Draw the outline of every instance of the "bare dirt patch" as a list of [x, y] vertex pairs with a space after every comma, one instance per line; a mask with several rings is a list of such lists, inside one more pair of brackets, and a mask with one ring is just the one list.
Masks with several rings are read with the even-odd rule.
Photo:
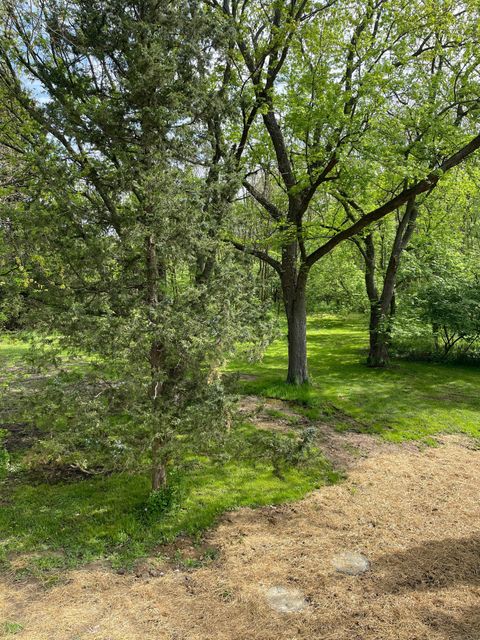
[[299, 413], [288, 403], [281, 400], [266, 398], [260, 398], [256, 396], [243, 396], [240, 402], [238, 409], [241, 416], [247, 419], [260, 429], [284, 432], [292, 431], [298, 428], [309, 424], [309, 420]]
[[0, 430], [5, 430], [7, 434], [3, 444], [9, 453], [24, 449], [30, 446], [38, 435], [39, 431], [33, 426], [26, 423], [0, 423]]
[[316, 426], [316, 443], [327, 459], [331, 461], [334, 467], [340, 470], [348, 471], [357, 465], [359, 461], [374, 454], [401, 449], [418, 452], [420, 447], [413, 442], [408, 442], [399, 444], [389, 443], [378, 436], [352, 431], [338, 431], [328, 424], [320, 421], [311, 421], [297, 410], [294, 404], [277, 399], [265, 398], [260, 398], [256, 396], [244, 396], [239, 403], [239, 413], [260, 429], [282, 432], [290, 432], [302, 429], [309, 426]]
[[[407, 448], [379, 447], [366, 458], [358, 458], [345, 483], [320, 489], [299, 503], [255, 510], [243, 509], [226, 515], [207, 541], [220, 552], [213, 564], [193, 570], [169, 568], [157, 576], [118, 575], [98, 567], [70, 573], [68, 581], [45, 592], [33, 585], [0, 585], [0, 621], [17, 622], [25, 627], [15, 637], [32, 640], [397, 640], [478, 640], [480, 633], [480, 452], [451, 443], [421, 451]], [[265, 596], [273, 586], [302, 593], [306, 603], [304, 610], [287, 613], [273, 611]], [[356, 577], [335, 572], [333, 557], [344, 552], [362, 553], [369, 561], [369, 570]]]

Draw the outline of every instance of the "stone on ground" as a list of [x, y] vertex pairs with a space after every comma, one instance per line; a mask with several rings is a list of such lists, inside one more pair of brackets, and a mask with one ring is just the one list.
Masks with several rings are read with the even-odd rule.
[[282, 613], [291, 613], [301, 611], [308, 605], [302, 592], [297, 589], [279, 586], [269, 588], [266, 594], [267, 601], [272, 609]]
[[333, 559], [333, 565], [336, 571], [348, 575], [359, 575], [367, 571], [370, 566], [369, 560], [362, 554], [357, 552], [351, 552], [347, 551], [336, 555]]

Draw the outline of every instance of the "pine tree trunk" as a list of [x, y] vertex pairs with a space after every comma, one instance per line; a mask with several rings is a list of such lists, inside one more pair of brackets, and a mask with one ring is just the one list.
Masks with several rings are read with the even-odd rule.
[[165, 456], [162, 455], [162, 451], [163, 447], [161, 441], [157, 438], [155, 438], [152, 447], [152, 484], [151, 486], [153, 492], [164, 488], [167, 486], [167, 462]]
[[[147, 303], [153, 315], [159, 302], [159, 287], [165, 282], [165, 269], [157, 257], [155, 238], [153, 234], [146, 237]], [[149, 355], [149, 359], [151, 375], [150, 394], [151, 409], [154, 416], [159, 410], [159, 400], [163, 385], [160, 374], [164, 352], [162, 345], [158, 340], [154, 339], [151, 344]], [[155, 491], [167, 487], [167, 460], [164, 451], [164, 444], [159, 433], [153, 433], [152, 445], [151, 449], [152, 465], [151, 490]]]

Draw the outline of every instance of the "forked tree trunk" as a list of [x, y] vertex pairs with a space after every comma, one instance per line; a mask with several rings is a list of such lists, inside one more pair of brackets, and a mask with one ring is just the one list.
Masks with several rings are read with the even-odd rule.
[[361, 250], [365, 260], [365, 280], [367, 292], [370, 303], [369, 344], [369, 351], [367, 359], [367, 365], [371, 367], [385, 367], [388, 363], [388, 347], [387, 336], [385, 333], [385, 319], [383, 311], [385, 299], [383, 292], [380, 298], [378, 292], [375, 280], [375, 272], [376, 268], [375, 255], [375, 248], [373, 236], [371, 233], [364, 238], [365, 250]]

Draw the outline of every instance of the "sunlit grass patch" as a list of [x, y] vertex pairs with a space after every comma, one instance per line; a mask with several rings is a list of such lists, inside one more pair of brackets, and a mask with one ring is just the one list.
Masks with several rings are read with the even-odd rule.
[[0, 337], [0, 375], [1, 373], [1, 367], [12, 366], [19, 362], [25, 355], [28, 349], [28, 344], [20, 340], [12, 334]]
[[349, 429], [380, 434], [388, 440], [427, 439], [438, 433], [456, 432], [480, 438], [480, 371], [477, 367], [421, 362], [394, 361], [388, 369], [370, 369], [365, 366], [368, 337], [366, 317], [354, 316], [347, 319], [327, 315], [311, 317], [308, 324], [308, 345], [310, 384], [297, 387], [285, 384], [287, 360], [287, 348], [285, 335], [269, 347], [263, 361], [255, 364], [238, 361], [231, 364], [231, 371], [249, 375], [244, 379], [240, 378], [241, 393], [256, 394], [298, 403], [301, 411], [310, 418], [327, 421], [339, 429]]
[[[52, 585], [65, 569], [96, 560], [107, 560], [116, 567], [132, 565], [137, 558], [153, 553], [158, 545], [172, 541], [179, 535], [198, 536], [224, 512], [238, 507], [271, 504], [297, 500], [316, 487], [339, 479], [321, 457], [315, 457], [310, 464], [285, 469], [280, 477], [274, 473], [269, 460], [243, 456], [226, 455], [222, 461], [205, 453], [193, 452], [184, 462], [184, 468], [174, 481], [178, 483], [178, 500], [166, 511], [145, 519], [142, 514], [151, 489], [147, 475], [117, 474], [61, 484], [27, 485], [19, 477], [14, 485], [4, 484], [0, 517], [0, 563], [18, 577], [34, 577]], [[231, 364], [230, 370], [245, 375], [238, 380], [240, 392], [285, 400], [295, 405], [295, 414], [304, 415], [313, 421], [326, 422], [337, 429], [376, 433], [391, 441], [416, 440], [433, 445], [437, 433], [454, 432], [480, 437], [480, 371], [475, 367], [399, 361], [386, 370], [371, 370], [363, 364], [368, 337], [364, 318], [354, 317], [346, 320], [329, 316], [318, 316], [309, 320], [309, 363], [312, 383], [298, 387], [285, 384], [286, 360], [286, 341], [280, 338], [269, 348], [263, 361], [255, 364], [238, 361]], [[0, 344], [0, 356], [6, 364], [21, 362], [27, 348], [23, 342], [3, 340]], [[247, 444], [253, 428], [247, 425], [236, 425], [238, 437]], [[280, 410], [270, 410], [271, 418], [286, 419]]]

